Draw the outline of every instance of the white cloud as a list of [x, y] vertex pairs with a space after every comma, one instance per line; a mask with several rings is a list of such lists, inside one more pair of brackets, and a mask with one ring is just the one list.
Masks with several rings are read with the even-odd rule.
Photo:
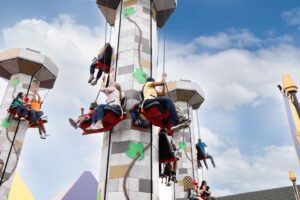
[[281, 99], [276, 85], [281, 83], [281, 78], [284, 74], [288, 73], [293, 75], [296, 82], [297, 74], [300, 74], [300, 49], [290, 44], [283, 43], [279, 44], [275, 43], [275, 46], [262, 47], [254, 51], [243, 49], [231, 48], [212, 53], [202, 52], [196, 51], [202, 48], [195, 43], [188, 44], [194, 48], [185, 48], [187, 44], [168, 44], [166, 56], [166, 67], [169, 79], [189, 79], [198, 83], [203, 88], [206, 98], [206, 102], [202, 105], [212, 108], [216, 108], [235, 109], [237, 106], [250, 105], [256, 106], [269, 99], [277, 100]]
[[201, 36], [195, 39], [195, 42], [202, 47], [207, 48], [223, 49], [235, 47], [240, 48], [242, 48], [250, 46], [256, 46], [260, 44], [261, 40], [258, 38], [252, 33], [245, 29], [230, 29], [226, 32], [222, 32], [212, 36]]
[[288, 22], [288, 24], [295, 26], [298, 26], [296, 27], [300, 28], [300, 8], [295, 8], [293, 9], [292, 9], [288, 11], [286, 11], [282, 13], [282, 17]]

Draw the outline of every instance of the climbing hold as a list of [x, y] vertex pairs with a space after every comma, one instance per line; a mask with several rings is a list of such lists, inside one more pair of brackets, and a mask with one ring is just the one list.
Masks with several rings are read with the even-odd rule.
[[7, 118], [4, 118], [1, 123], [1, 127], [2, 126], [5, 128], [9, 128], [10, 127], [10, 123]]
[[142, 160], [144, 156], [144, 147], [142, 143], [138, 143], [130, 142], [129, 144], [129, 148], [126, 153], [129, 158], [134, 158], [139, 154], [138, 160]]
[[123, 16], [125, 17], [129, 17], [135, 14], [135, 11], [133, 7], [128, 7], [130, 8], [124, 8], [123, 11]]
[[178, 143], [179, 149], [183, 149], [182, 150], [186, 148], [186, 143], [183, 141]]
[[139, 68], [135, 70], [134, 75], [135, 79], [141, 84], [144, 84], [146, 81], [147, 77], [148, 77], [146, 73], [144, 73], [142, 69]]
[[97, 193], [97, 200], [101, 200], [101, 191], [100, 189]]
[[20, 80], [16, 79], [13, 79], [11, 82], [11, 84], [14, 88], [15, 87], [20, 83]]

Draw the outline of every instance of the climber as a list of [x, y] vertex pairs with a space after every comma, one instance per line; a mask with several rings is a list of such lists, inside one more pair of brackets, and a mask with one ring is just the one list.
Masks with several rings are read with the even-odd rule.
[[202, 168], [201, 161], [202, 159], [204, 163], [207, 169], [208, 169], [208, 165], [207, 164], [206, 159], [210, 159], [214, 168], [216, 167], [214, 160], [212, 156], [205, 152], [205, 149], [207, 146], [204, 142], [203, 143], [199, 137], [198, 142], [196, 145], [197, 153], [197, 158], [198, 168]]
[[[167, 75], [165, 73], [162, 75], [162, 79], [161, 82], [157, 82], [152, 78], [148, 78], [145, 83], [143, 87], [142, 91], [144, 102], [144, 106], [151, 103], [156, 101], [159, 102], [162, 107], [169, 112], [169, 122], [170, 120], [172, 126], [171, 130], [174, 132], [184, 128], [189, 124], [189, 120], [185, 118], [180, 121], [178, 115], [176, 111], [176, 108], [174, 104], [171, 99], [165, 97], [161, 97], [165, 95], [165, 88], [164, 86]], [[154, 88], [158, 86], [162, 86], [162, 91], [158, 91]]]
[[96, 102], [93, 102], [90, 104], [89, 111], [88, 113], [84, 113], [84, 108], [81, 108], [81, 114], [76, 121], [74, 119], [70, 118], [69, 117], [69, 121], [72, 127], [74, 127], [76, 129], [81, 125], [84, 123], [90, 122], [92, 121], [92, 117], [94, 112], [94, 109], [98, 106]]
[[16, 109], [16, 113], [15, 116], [16, 118], [20, 118], [20, 120], [25, 120], [27, 116], [28, 112], [27, 113], [26, 104], [28, 104], [24, 101], [26, 97], [25, 96], [23, 92], [19, 92], [17, 95], [16, 99], [15, 97], [11, 105], [9, 110]]
[[[88, 81], [91, 85], [96, 85], [98, 81], [102, 75], [103, 72], [108, 73], [109, 73], [110, 70], [113, 53], [113, 49], [109, 42], [105, 44], [105, 45], [100, 51], [97, 58], [94, 58], [92, 63], [90, 67], [90, 77]], [[94, 75], [96, 68], [98, 68], [98, 72], [96, 77], [95, 79]]]
[[106, 79], [105, 75], [104, 77], [103, 75], [103, 81], [100, 90], [102, 92], [107, 96], [107, 99], [106, 100], [107, 104], [101, 104], [96, 107], [93, 114], [92, 118], [92, 122], [91, 126], [86, 130], [96, 130], [104, 128], [102, 122], [104, 115], [104, 109], [108, 107], [109, 107], [112, 109], [120, 111], [120, 113], [122, 112], [121, 101], [122, 97], [121, 99], [122, 92], [121, 94], [121, 87], [118, 83], [114, 83], [107, 87], [105, 87]]
[[140, 111], [139, 109], [140, 109], [139, 107], [140, 103], [138, 103], [134, 105], [133, 106], [130, 110], [130, 112], [132, 120], [132, 124], [137, 127], [144, 128], [148, 128], [150, 124], [150, 123]]
[[216, 198], [211, 196], [212, 193], [209, 186], [208, 186], [206, 181], [204, 180], [203, 180], [200, 187], [201, 198], [205, 199], [206, 200], [216, 200]]
[[32, 99], [30, 101], [30, 110], [31, 118], [30, 123], [37, 124], [38, 122], [38, 120], [40, 120], [44, 113], [42, 112], [44, 111], [40, 111], [41, 105], [42, 104], [40, 95], [39, 94], [36, 89], [33, 94]]

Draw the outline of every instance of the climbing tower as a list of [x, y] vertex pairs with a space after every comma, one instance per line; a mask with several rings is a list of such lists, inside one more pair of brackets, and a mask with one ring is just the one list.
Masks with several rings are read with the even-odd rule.
[[[158, 140], [157, 133], [151, 128], [144, 130], [137, 130], [132, 127], [128, 109], [140, 101], [140, 92], [147, 77], [155, 77], [157, 65], [157, 28], [161, 28], [166, 22], [171, 14], [175, 9], [177, 3], [176, 0], [97, 0], [97, 4], [99, 8], [109, 24], [116, 27], [117, 31], [117, 46], [115, 46], [116, 58], [113, 72], [115, 76], [111, 75], [116, 82], [120, 83], [127, 99], [127, 118], [119, 123], [112, 131], [104, 133], [102, 149], [102, 156], [98, 198], [102, 200], [118, 199], [127, 199], [128, 197], [132, 200], [139, 199], [150, 200], [159, 198], [158, 183], [159, 183], [158, 164]], [[134, 163], [137, 153], [140, 155]], [[124, 181], [126, 176], [126, 183]]]
[[197, 121], [197, 117], [193, 118], [193, 111], [197, 111], [201, 105], [204, 101], [204, 94], [201, 88], [194, 82], [186, 80], [182, 80], [178, 81], [172, 81], [167, 83], [168, 92], [167, 96], [171, 98], [177, 107], [184, 113], [185, 117], [190, 119], [191, 121], [190, 127], [183, 130], [175, 133], [172, 138], [174, 143], [180, 151], [179, 156], [180, 157], [177, 166], [177, 172], [176, 172], [179, 183], [174, 185], [174, 199], [179, 200], [187, 199], [188, 195], [187, 191], [188, 191], [191, 181], [191, 180], [195, 180], [199, 181], [198, 173], [196, 152], [195, 145], [199, 136], [195, 134], [193, 127], [198, 124]]
[[21, 121], [10, 116], [9, 115], [8, 110], [13, 99], [19, 92], [23, 92], [25, 94], [30, 94], [32, 88], [37, 88], [37, 87], [50, 89], [53, 88], [58, 72], [57, 66], [46, 56], [32, 49], [21, 49], [18, 48], [14, 49], [10, 49], [0, 53], [0, 76], [9, 81], [7, 88], [0, 107], [0, 120], [1, 124], [0, 131], [0, 172], [1, 176], [0, 183], [0, 199], [7, 199], [9, 193], [13, 178], [20, 156], [24, 140], [28, 127], [28, 121]]

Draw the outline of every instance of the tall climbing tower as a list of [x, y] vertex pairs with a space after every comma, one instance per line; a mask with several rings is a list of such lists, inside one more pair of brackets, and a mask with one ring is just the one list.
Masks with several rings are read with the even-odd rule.
[[197, 142], [197, 137], [195, 134], [193, 127], [198, 124], [197, 121], [197, 117], [193, 118], [193, 111], [197, 111], [201, 105], [204, 101], [204, 94], [201, 88], [194, 82], [186, 80], [181, 80], [179, 81], [172, 81], [167, 83], [168, 94], [175, 104], [184, 113], [185, 117], [189, 118], [191, 121], [190, 127], [178, 132], [173, 135], [172, 140], [177, 147], [180, 151], [180, 158], [178, 162], [177, 168], [177, 172], [176, 172], [179, 183], [174, 185], [174, 199], [178, 200], [182, 200], [187, 199], [188, 195], [187, 191], [188, 191], [192, 179], [199, 181], [198, 173], [196, 152], [195, 145]]
[[[177, 0], [97, 0], [97, 4], [99, 8], [109, 24], [116, 27], [118, 33], [117, 38], [117, 46], [115, 46], [116, 58], [113, 72], [115, 76], [111, 75], [110, 77], [114, 77], [115, 81], [121, 84], [123, 91], [127, 98], [127, 112], [132, 106], [140, 101], [140, 93], [142, 86], [146, 81], [146, 77], [155, 76], [157, 65], [157, 28], [161, 28], [165, 24], [169, 17], [176, 7]], [[158, 157], [158, 139], [157, 134], [152, 129], [138, 130], [132, 128], [131, 121], [127, 113], [127, 118], [118, 124], [112, 131], [105, 133], [103, 138], [101, 167], [99, 183], [99, 191], [98, 198], [102, 200], [118, 199], [125, 199], [129, 198], [132, 200], [137, 199], [150, 200], [159, 198], [159, 191]], [[134, 163], [136, 155], [140, 155]]]
[[10, 49], [0, 53], [0, 76], [9, 81], [7, 88], [0, 107], [0, 120], [1, 124], [0, 131], [0, 172], [1, 176], [0, 183], [0, 199], [7, 199], [10, 189], [15, 171], [17, 167], [23, 144], [28, 127], [28, 121], [21, 121], [9, 116], [7, 109], [8, 110], [13, 99], [19, 91], [25, 94], [31, 94], [31, 88], [36, 87], [51, 89], [54, 85], [58, 73], [58, 69], [51, 59], [37, 51], [29, 49], [21, 49], [17, 48], [15, 49]]

